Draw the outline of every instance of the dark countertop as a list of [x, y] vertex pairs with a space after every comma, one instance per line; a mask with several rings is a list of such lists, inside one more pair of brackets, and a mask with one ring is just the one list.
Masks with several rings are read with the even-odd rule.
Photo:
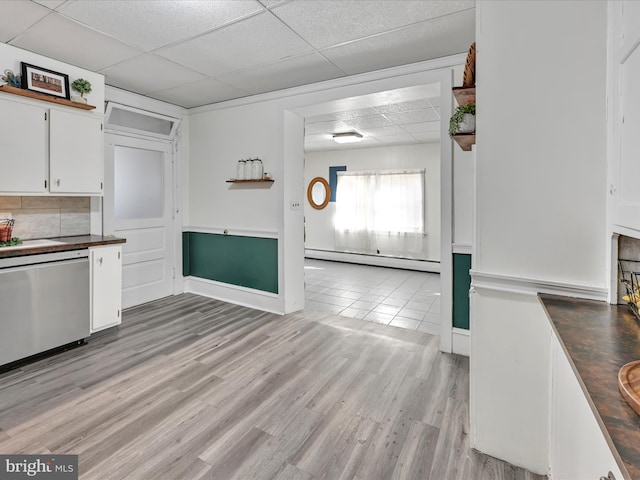
[[596, 418], [605, 431], [605, 436], [622, 471], [629, 479], [640, 480], [640, 418], [624, 400], [619, 392], [617, 381], [619, 368], [632, 361], [640, 360], [640, 324], [628, 306], [551, 295], [541, 294], [540, 298], [582, 388], [593, 410], [597, 412]]
[[[5, 258], [45, 253], [65, 251], [82, 249], [90, 247], [124, 243], [127, 241], [123, 238], [95, 235], [84, 235], [80, 236], [73, 236], [49, 238], [45, 240], [51, 240], [62, 243], [49, 245], [17, 248], [13, 247], [0, 247], [0, 258]], [[25, 241], [27, 244], [29, 241]]]

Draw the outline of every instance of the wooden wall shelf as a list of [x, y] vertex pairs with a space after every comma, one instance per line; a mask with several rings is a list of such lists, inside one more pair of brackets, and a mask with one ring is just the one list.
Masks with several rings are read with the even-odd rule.
[[63, 98], [56, 97], [10, 86], [8, 85], [2, 85], [0, 88], [0, 92], [3, 92], [39, 100], [85, 110], [92, 110], [96, 108], [95, 106], [70, 101]]
[[472, 101], [475, 101], [476, 97], [476, 87], [453, 87], [452, 90], [458, 104], [461, 105], [468, 103]]
[[456, 134], [450, 137], [456, 141], [463, 151], [471, 151], [472, 147], [476, 142], [476, 133], [466, 133], [464, 134]]
[[263, 179], [245, 180], [241, 180], [232, 179], [225, 181], [228, 183], [272, 183], [275, 181], [272, 179]]

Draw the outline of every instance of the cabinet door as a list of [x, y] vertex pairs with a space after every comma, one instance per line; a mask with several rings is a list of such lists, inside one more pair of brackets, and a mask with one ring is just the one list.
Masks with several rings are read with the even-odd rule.
[[595, 479], [607, 477], [608, 472], [612, 472], [617, 480], [624, 478], [615, 460], [610, 448], [572, 369], [557, 337], [553, 334], [551, 344], [552, 384], [550, 457], [551, 477], [556, 480]]
[[51, 110], [50, 127], [50, 193], [102, 194], [103, 170], [103, 143], [102, 120], [89, 114]]
[[0, 192], [13, 193], [40, 193], [46, 191], [47, 148], [46, 150], [47, 135], [46, 110], [42, 108], [17, 102], [0, 99], [0, 144], [2, 152], [0, 156]]
[[99, 247], [90, 249], [91, 272], [91, 333], [95, 332], [121, 323], [121, 291], [122, 279], [121, 246], [109, 246], [107, 247]]

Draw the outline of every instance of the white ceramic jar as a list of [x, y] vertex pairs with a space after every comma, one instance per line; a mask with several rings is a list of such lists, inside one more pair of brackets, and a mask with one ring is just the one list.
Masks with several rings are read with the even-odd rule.
[[243, 160], [238, 160], [237, 164], [236, 173], [236, 180], [244, 180], [245, 178], [245, 174], [244, 176], [245, 170], [245, 161]]
[[244, 180], [248, 180], [252, 179], [252, 167], [253, 161], [249, 158], [245, 160], [244, 175]]
[[252, 165], [252, 174], [251, 178], [255, 180], [261, 180], [263, 176], [263, 168], [262, 161], [257, 158], [253, 160]]

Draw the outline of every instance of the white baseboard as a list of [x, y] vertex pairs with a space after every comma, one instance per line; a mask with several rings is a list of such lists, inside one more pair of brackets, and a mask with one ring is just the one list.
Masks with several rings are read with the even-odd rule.
[[452, 331], [452, 353], [470, 357], [470, 331], [465, 329], [453, 328]]
[[440, 263], [438, 262], [417, 260], [389, 257], [349, 253], [309, 249], [305, 249], [305, 258], [335, 261], [350, 263], [412, 270], [435, 273], [440, 273]]
[[223, 283], [189, 276], [184, 278], [184, 291], [235, 304], [240, 305], [259, 310], [281, 315], [285, 314], [282, 305], [282, 300], [279, 295], [268, 292]]

